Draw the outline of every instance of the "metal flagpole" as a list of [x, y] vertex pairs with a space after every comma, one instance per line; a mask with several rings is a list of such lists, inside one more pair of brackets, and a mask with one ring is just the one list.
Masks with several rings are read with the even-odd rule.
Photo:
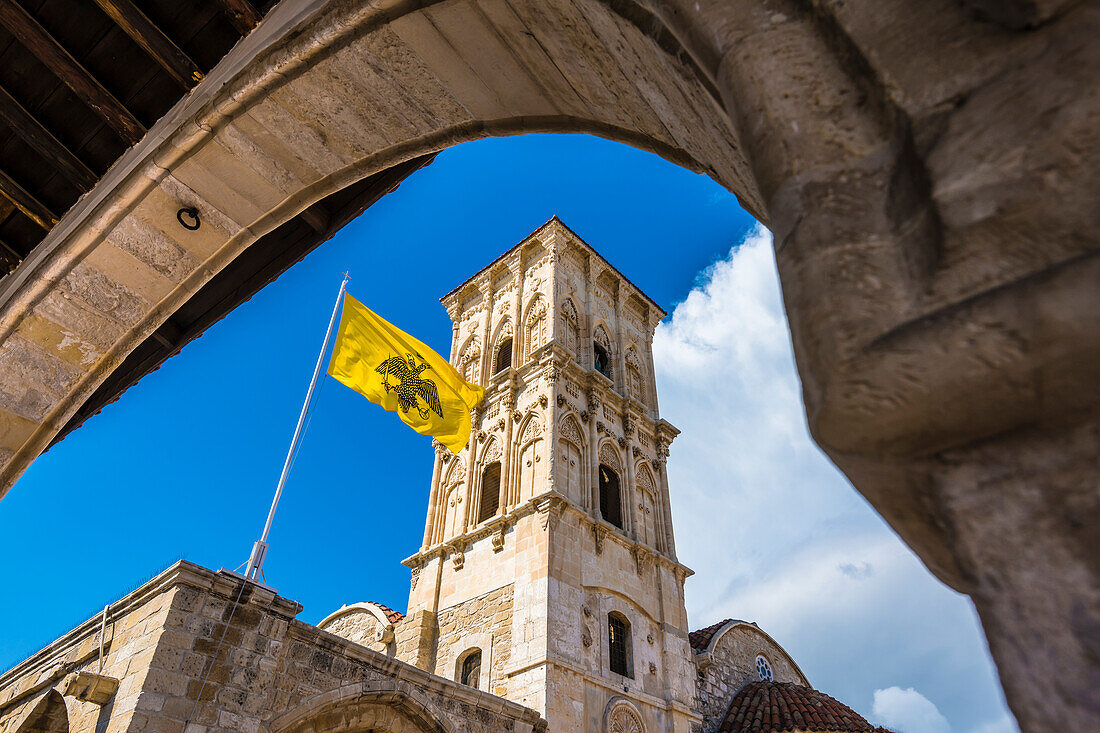
[[257, 581], [262, 570], [268, 547], [267, 540], [275, 512], [281, 496], [297, 446], [300, 440], [314, 391], [321, 372], [329, 342], [340, 308], [349, 277], [345, 272], [325, 336], [292, 440], [261, 537], [254, 545], [244, 577]]

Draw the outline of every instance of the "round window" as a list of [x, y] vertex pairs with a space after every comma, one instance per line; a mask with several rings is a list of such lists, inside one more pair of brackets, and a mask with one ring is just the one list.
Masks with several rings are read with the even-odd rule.
[[773, 681], [774, 678], [771, 666], [767, 659], [762, 655], [756, 657], [755, 665], [760, 680], [765, 681]]

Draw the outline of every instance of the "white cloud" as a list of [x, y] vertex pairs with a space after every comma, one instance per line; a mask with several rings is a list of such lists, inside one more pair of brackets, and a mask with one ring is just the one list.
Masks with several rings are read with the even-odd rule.
[[940, 712], [935, 704], [911, 687], [904, 690], [896, 686], [875, 690], [872, 714], [874, 721], [899, 733], [950, 733], [951, 727], [946, 719]]
[[1008, 714], [970, 601], [937, 582], [812, 442], [806, 424], [769, 233], [758, 226], [721, 261], [701, 273], [696, 286], [655, 334], [654, 353], [662, 415], [682, 430], [668, 464], [679, 558], [697, 573], [687, 584], [686, 601], [694, 629], [727, 617], [756, 621], [790, 651], [814, 685], [865, 714], [872, 704], [872, 691], [901, 683], [931, 695], [957, 730], [971, 730]]

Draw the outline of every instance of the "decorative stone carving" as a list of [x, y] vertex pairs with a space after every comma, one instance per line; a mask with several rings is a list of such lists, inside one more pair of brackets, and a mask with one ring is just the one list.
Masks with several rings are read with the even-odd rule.
[[522, 413], [518, 410], [513, 410], [511, 414], [512, 418], [515, 422], [519, 422], [522, 418]]
[[532, 416], [525, 426], [519, 441], [519, 445], [523, 445], [539, 436], [543, 433], [543, 428], [542, 421], [536, 416]]
[[555, 530], [559, 519], [563, 502], [560, 498], [553, 496], [545, 496], [537, 502], [536, 509], [539, 514], [542, 528], [545, 530]]
[[582, 422], [587, 423], [589, 422], [589, 412], [586, 410], [582, 410], [579, 414]]
[[617, 439], [618, 445], [623, 448], [625, 448], [627, 443], [626, 437], [620, 436]]
[[560, 436], [572, 442], [579, 447], [583, 444], [582, 438], [579, 430], [574, 420], [568, 416], [561, 422], [560, 431]]
[[505, 541], [505, 533], [508, 525], [504, 522], [500, 522], [495, 528], [491, 538], [492, 548], [495, 553], [499, 553], [504, 549]]
[[584, 647], [591, 647], [593, 642], [592, 636], [586, 631], [582, 633], [582, 643]]
[[639, 486], [651, 492], [655, 491], [655, 487], [653, 478], [648, 468], [643, 465], [639, 469], [637, 473], [637, 482]]
[[639, 458], [642, 454], [642, 449], [638, 446], [632, 446], [632, 454], [635, 459]]
[[453, 548], [452, 560], [455, 571], [461, 570], [464, 565], [465, 556], [464, 553], [464, 547], [461, 545], [455, 545]]
[[634, 417], [627, 413], [622, 416], [624, 434], [627, 436], [631, 436], [635, 432], [636, 424]]
[[610, 702], [605, 720], [605, 733], [645, 733], [646, 729], [640, 714], [634, 706], [623, 698]]
[[560, 393], [556, 398], [556, 403], [559, 408], [566, 406], [566, 397]]
[[421, 566], [417, 565], [411, 568], [411, 574], [410, 583], [411, 589], [415, 590], [418, 582], [421, 570]]
[[596, 426], [597, 433], [601, 434], [605, 432], [606, 428], [605, 424], [601, 421], [598, 420]]
[[546, 408], [549, 402], [546, 394], [540, 394], [538, 398], [538, 402], [541, 407]]
[[633, 547], [631, 551], [636, 567], [636, 573], [639, 577], [642, 576], [647, 566], [650, 556], [649, 550], [642, 545], [638, 544]]
[[477, 438], [479, 443], [484, 442], [488, 436], [487, 432], [483, 430], [479, 430], [477, 434]]
[[483, 458], [483, 463], [488, 464], [500, 458], [501, 454], [501, 449], [500, 442], [494, 439], [487, 448]]
[[654, 662], [650, 662], [649, 665], [649, 673], [654, 676], [657, 672], [657, 666]]
[[599, 462], [617, 471], [621, 470], [621, 461], [618, 452], [614, 450], [611, 444], [605, 442], [600, 448], [598, 456]]
[[608, 530], [602, 525], [596, 522], [592, 527], [596, 551], [597, 555], [602, 554], [604, 543]]

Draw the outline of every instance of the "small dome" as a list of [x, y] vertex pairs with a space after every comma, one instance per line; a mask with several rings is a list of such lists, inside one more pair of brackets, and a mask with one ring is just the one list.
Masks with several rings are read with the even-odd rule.
[[889, 732], [874, 726], [850, 708], [831, 697], [814, 689], [799, 685], [766, 681], [758, 681], [746, 685], [734, 697], [719, 730], [725, 733], [780, 733], [786, 731], [803, 731], [810, 733]]

